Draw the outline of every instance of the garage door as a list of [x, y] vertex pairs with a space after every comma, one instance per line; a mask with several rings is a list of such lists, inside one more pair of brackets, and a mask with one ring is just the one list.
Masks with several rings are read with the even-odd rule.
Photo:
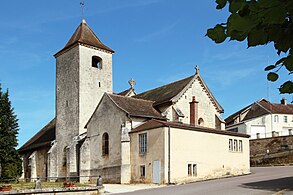
[[251, 126], [251, 139], [263, 138], [267, 137], [265, 135], [266, 130], [265, 132], [265, 126]]

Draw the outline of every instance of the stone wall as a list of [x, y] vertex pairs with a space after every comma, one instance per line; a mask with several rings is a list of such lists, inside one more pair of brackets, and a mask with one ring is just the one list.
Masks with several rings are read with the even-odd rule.
[[281, 152], [287, 150], [292, 150], [293, 148], [293, 136], [279, 136], [281, 137], [266, 138], [260, 139], [250, 140], [250, 157], [262, 156], [267, 154], [267, 153], [271, 154]]

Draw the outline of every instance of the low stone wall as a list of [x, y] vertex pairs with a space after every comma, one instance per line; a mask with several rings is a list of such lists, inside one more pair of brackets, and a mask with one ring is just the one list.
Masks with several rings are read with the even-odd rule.
[[74, 193], [76, 195], [88, 195], [97, 193], [98, 194], [103, 192], [104, 187], [99, 186], [95, 186], [93, 187], [81, 187], [63, 188], [57, 188], [39, 189], [21, 190], [15, 190], [3, 192], [0, 192], [1, 195], [23, 194], [23, 195], [32, 194], [45, 195], [52, 194], [65, 195], [69, 195]]
[[293, 136], [291, 135], [289, 136], [283, 136], [268, 138], [258, 139], [250, 140], [250, 157], [255, 157], [261, 155], [266, 155], [267, 153], [271, 154], [293, 149]]

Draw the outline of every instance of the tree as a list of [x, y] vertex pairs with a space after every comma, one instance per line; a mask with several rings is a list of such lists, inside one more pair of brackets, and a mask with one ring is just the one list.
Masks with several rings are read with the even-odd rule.
[[10, 179], [15, 178], [20, 176], [22, 172], [22, 161], [16, 149], [17, 145], [17, 137], [19, 128], [17, 116], [14, 114], [14, 110], [11, 105], [9, 98], [9, 94], [8, 90], [3, 93], [0, 84], [0, 164], [1, 168], [0, 177], [1, 180], [6, 179]]
[[[268, 65], [265, 69], [265, 71], [269, 71], [267, 75], [267, 80], [274, 82], [279, 78], [278, 72], [281, 68], [285, 68], [289, 74], [293, 74], [293, 25], [292, 21], [293, 13], [293, 0], [216, 0], [217, 5], [215, 9], [222, 9], [227, 6], [230, 14], [225, 23], [218, 24], [213, 28], [207, 30], [207, 36], [216, 43], [222, 43], [228, 38], [231, 40], [242, 41], [246, 40], [248, 48], [261, 45], [265, 45], [269, 43], [273, 43], [278, 55], [284, 54], [284, 56], [272, 65]], [[289, 80], [282, 84], [279, 89], [280, 93], [293, 93], [293, 82]]]

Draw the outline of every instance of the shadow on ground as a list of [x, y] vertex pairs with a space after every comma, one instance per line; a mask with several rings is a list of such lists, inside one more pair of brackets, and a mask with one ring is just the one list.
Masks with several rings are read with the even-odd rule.
[[286, 178], [275, 179], [263, 181], [248, 183], [243, 184], [240, 186], [246, 188], [259, 189], [273, 191], [278, 191], [286, 189], [288, 191], [293, 191], [293, 177], [284, 177]]

